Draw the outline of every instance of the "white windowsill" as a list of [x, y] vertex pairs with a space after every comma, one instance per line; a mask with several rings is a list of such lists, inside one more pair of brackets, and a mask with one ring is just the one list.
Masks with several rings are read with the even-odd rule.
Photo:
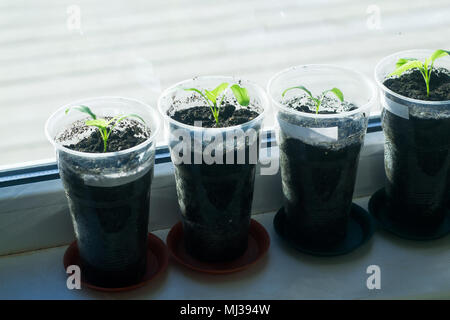
[[[343, 256], [328, 258], [312, 257], [298, 252], [285, 245], [275, 232], [272, 225], [274, 213], [268, 213], [254, 216], [269, 232], [271, 239], [271, 246], [267, 256], [256, 264], [241, 272], [227, 275], [207, 275], [195, 272], [178, 265], [172, 260], [167, 271], [146, 286], [133, 291], [122, 293], [101, 293], [89, 289], [71, 290], [66, 289], [66, 276], [62, 263], [62, 257], [67, 246], [41, 250], [22, 254], [0, 257], [0, 299], [226, 299], [357, 299], [450, 298], [450, 271], [448, 263], [450, 259], [450, 237], [430, 242], [416, 242], [399, 239], [378, 230], [370, 241], [352, 253]], [[368, 290], [366, 286], [367, 277], [366, 268], [374, 264], [381, 268], [381, 290]], [[153, 232], [164, 240], [169, 229]], [[368, 197], [354, 200], [359, 204], [366, 208]]]

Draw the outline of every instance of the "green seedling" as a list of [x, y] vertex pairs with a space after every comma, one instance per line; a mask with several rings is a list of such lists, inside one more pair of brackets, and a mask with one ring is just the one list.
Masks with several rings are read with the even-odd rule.
[[[238, 103], [242, 106], [248, 106], [250, 101], [247, 89], [239, 86], [238, 84], [234, 84], [230, 88], [228, 83], [222, 83], [215, 88], [215, 89], [211, 91], [204, 89], [203, 92], [201, 90], [194, 88], [183, 89], [187, 91], [192, 91], [196, 92], [201, 95], [208, 105], [212, 113], [217, 124], [219, 124], [219, 118], [220, 108], [222, 104], [225, 97], [225, 91], [229, 88], [231, 89]], [[223, 94], [221, 97], [220, 101], [217, 105], [217, 101], [222, 92]]]
[[399, 76], [409, 69], [417, 68], [421, 73], [426, 84], [427, 95], [429, 98], [430, 90], [430, 80], [431, 74], [433, 67], [434, 61], [439, 58], [441, 58], [445, 56], [450, 55], [450, 51], [441, 50], [437, 50], [423, 62], [417, 59], [413, 58], [401, 58], [397, 61], [396, 66], [396, 70], [387, 76]]
[[342, 102], [344, 101], [344, 96], [342, 92], [337, 88], [331, 88], [333, 89], [323, 91], [321, 95], [316, 97], [315, 98], [312, 94], [306, 87], [302, 86], [294, 86], [296, 87], [291, 87], [287, 89], [282, 93], [282, 97], [284, 97], [287, 91], [294, 89], [300, 89], [306, 92], [309, 98], [315, 103], [316, 107], [316, 114], [318, 114], [320, 106], [321, 106], [322, 102], [326, 95], [327, 94], [331, 92], [332, 93]]
[[[107, 142], [114, 127], [123, 120], [129, 117], [133, 117], [138, 119], [145, 123], [143, 118], [136, 114], [123, 115], [119, 115], [114, 117], [110, 120], [99, 118], [91, 111], [89, 107], [81, 105], [73, 108], [81, 112], [88, 114], [93, 120], [86, 120], [85, 123], [88, 127], [89, 126], [97, 127], [103, 140], [104, 149], [103, 152], [107, 152]], [[66, 115], [70, 110], [71, 108], [67, 108], [65, 111]]]

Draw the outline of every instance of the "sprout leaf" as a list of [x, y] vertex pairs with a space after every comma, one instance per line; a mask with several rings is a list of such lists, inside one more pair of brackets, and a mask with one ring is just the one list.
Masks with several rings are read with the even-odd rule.
[[242, 106], [248, 106], [250, 102], [250, 98], [247, 89], [239, 86], [238, 84], [235, 84], [231, 86], [231, 89], [238, 103]]

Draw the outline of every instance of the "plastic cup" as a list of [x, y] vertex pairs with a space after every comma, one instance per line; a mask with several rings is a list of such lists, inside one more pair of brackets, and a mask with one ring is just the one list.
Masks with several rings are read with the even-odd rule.
[[[103, 287], [120, 287], [138, 283], [145, 272], [151, 183], [153, 176], [155, 149], [155, 138], [158, 133], [160, 122], [157, 111], [145, 104], [136, 100], [118, 97], [99, 97], [78, 101], [61, 107], [48, 119], [45, 129], [47, 138], [54, 145], [60, 174], [68, 201], [81, 261], [82, 277], [89, 283]], [[63, 146], [54, 138], [75, 121], [87, 118], [86, 114], [73, 110], [66, 115], [66, 108], [86, 104], [98, 117], [113, 116], [134, 113], [140, 115], [151, 130], [150, 138], [138, 145], [123, 151], [103, 153], [89, 153], [74, 151]]]
[[[252, 82], [224, 76], [210, 76], [196, 78], [178, 83], [164, 91], [158, 102], [159, 108], [168, 126], [167, 131], [172, 160], [175, 165], [175, 174], [177, 191], [183, 227], [185, 249], [191, 256], [204, 261], [228, 261], [238, 257], [244, 253], [247, 247], [256, 166], [259, 154], [259, 135], [262, 122], [267, 112], [268, 100], [264, 90]], [[183, 90], [187, 88], [207, 89], [211, 90], [224, 81], [230, 84], [238, 83], [247, 89], [251, 99], [250, 104], [259, 109], [260, 113], [256, 118], [241, 125], [219, 128], [208, 128], [183, 124], [169, 117], [177, 110], [206, 104], [190, 99], [194, 92]], [[212, 141], [217, 142], [214, 152], [209, 153]], [[231, 97], [231, 93], [229, 89], [226, 94]], [[208, 154], [214, 154], [215, 158], [211, 158]], [[186, 149], [180, 151], [181, 146]]]
[[[290, 68], [277, 73], [269, 82], [267, 89], [276, 113], [278, 127], [277, 134], [280, 151], [280, 162], [287, 230], [291, 236], [305, 242], [320, 246], [329, 246], [345, 237], [351, 207], [359, 156], [367, 128], [369, 113], [376, 100], [376, 88], [367, 77], [357, 72], [345, 68], [329, 65], [304, 65]], [[282, 94], [285, 89], [300, 85], [304, 86], [317, 96], [325, 90], [337, 87], [343, 92], [345, 100], [356, 105], [356, 110], [335, 114], [320, 114], [299, 112], [285, 104]], [[291, 90], [286, 93], [285, 100], [304, 93], [299, 90]]]
[[[382, 110], [382, 124], [385, 137], [385, 151], [384, 155], [386, 178], [385, 188], [389, 213], [392, 218], [407, 224], [423, 226], [438, 226], [445, 216], [445, 203], [450, 196], [449, 192], [450, 178], [450, 101], [428, 101], [409, 98], [396, 93], [386, 87], [383, 83], [386, 77], [395, 70], [397, 59], [402, 58], [416, 58], [423, 61], [432, 54], [433, 50], [410, 50], [396, 53], [385, 58], [379, 62], [375, 69], [375, 77], [380, 91]], [[435, 61], [435, 67], [444, 67], [450, 70], [450, 58], [443, 58]]]

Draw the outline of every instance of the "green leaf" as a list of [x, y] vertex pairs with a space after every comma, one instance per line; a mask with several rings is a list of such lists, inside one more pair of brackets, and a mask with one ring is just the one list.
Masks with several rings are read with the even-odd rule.
[[222, 92], [228, 88], [229, 84], [227, 83], [222, 83], [213, 90], [211, 92], [215, 97], [216, 100], [217, 98]]
[[434, 63], [435, 60], [439, 58], [441, 58], [445, 56], [450, 55], [450, 51], [447, 51], [439, 49], [440, 50], [437, 50], [432, 54], [430, 58], [432, 63]]
[[398, 68], [410, 61], [417, 60], [413, 58], [401, 58], [397, 61], [396, 66], [396, 68]]
[[195, 88], [187, 88], [183, 90], [188, 91], [193, 91], [198, 93], [203, 96], [203, 93], [199, 90]]
[[112, 123], [117, 121], [118, 122], [122, 120], [116, 121], [119, 119], [122, 117], [123, 117], [123, 115], [119, 115], [114, 117], [110, 120], [108, 121], [107, 122], [108, 126]]
[[323, 95], [324, 95], [329, 92], [331, 92], [335, 94], [338, 99], [342, 102], [343, 102], [344, 98], [344, 96], [342, 92], [337, 88], [332, 88], [332, 89], [324, 91]]
[[216, 105], [218, 96], [225, 90], [228, 88], [228, 83], [221, 83], [221, 84], [211, 91], [205, 89], [205, 94], [208, 99], [215, 105]]
[[421, 69], [423, 69], [423, 64], [421, 61], [417, 60], [411, 60], [396, 69], [395, 71], [387, 76], [400, 75], [404, 72], [410, 69], [416, 68]]
[[206, 90], [208, 89], [203, 90], [205, 91], [205, 95], [207, 99], [211, 101], [214, 105], [216, 104], [217, 96], [211, 91]]
[[103, 119], [96, 119], [94, 120], [88, 120], [84, 123], [88, 126], [94, 126], [100, 128], [106, 128], [109, 124], [109, 122], [107, 120]]
[[[91, 118], [95, 120], [96, 119], [96, 115], [91, 111], [89, 107], [82, 105], [81, 106], [73, 107], [71, 107], [81, 112], [88, 114]], [[65, 110], [66, 115], [70, 110], [71, 109], [70, 107]]]
[[235, 84], [231, 86], [231, 89], [236, 99], [241, 106], [248, 106], [250, 102], [250, 98], [247, 89], [239, 86], [238, 84]]
[[313, 98], [313, 95], [312, 94], [306, 87], [302, 86], [294, 86], [296, 87], [291, 87], [283, 91], [285, 92], [282, 93], [282, 97], [284, 97], [287, 91], [294, 89], [300, 89], [304, 91], [312, 98]]
[[314, 97], [311, 97], [311, 99], [315, 102], [316, 106], [320, 106], [321, 102], [321, 100]]
[[427, 57], [429, 58], [426, 58], [423, 64], [424, 68], [427, 68], [431, 66], [432, 64], [431, 57]]
[[214, 103], [212, 104], [215, 104], [215, 101], [211, 100], [207, 97], [199, 90], [195, 88], [187, 88], [183, 90], [188, 91], [193, 91], [201, 95], [205, 100], [208, 105], [212, 105], [210, 103], [210, 101]]

